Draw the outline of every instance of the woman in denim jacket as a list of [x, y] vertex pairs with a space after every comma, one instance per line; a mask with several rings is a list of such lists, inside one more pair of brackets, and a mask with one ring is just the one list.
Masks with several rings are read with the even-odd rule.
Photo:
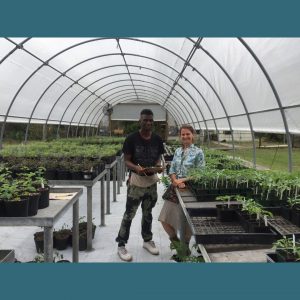
[[[176, 149], [169, 172], [169, 176], [171, 180], [171, 185], [163, 197], [165, 200], [158, 220], [161, 222], [164, 229], [172, 242], [179, 241], [177, 233], [180, 229], [181, 211], [175, 189], [176, 188], [182, 189], [186, 187], [187, 175], [189, 170], [193, 168], [205, 168], [205, 160], [203, 151], [193, 144], [195, 131], [191, 125], [182, 125], [179, 132], [182, 147]], [[187, 254], [190, 253], [188, 246], [191, 238], [191, 232], [188, 226], [186, 226], [185, 239], [187, 247]]]

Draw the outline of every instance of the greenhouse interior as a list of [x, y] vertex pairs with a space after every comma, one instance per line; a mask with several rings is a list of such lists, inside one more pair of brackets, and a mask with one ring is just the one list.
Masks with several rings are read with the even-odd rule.
[[[300, 67], [300, 38], [208, 38], [204, 37], [178, 38], [49, 38], [19, 38], [0, 38], [0, 262], [77, 262], [88, 263], [107, 262], [198, 263], [221, 262], [300, 262], [300, 257]], [[137, 163], [139, 142], [146, 144], [149, 163], [159, 153], [157, 162], [145, 165]], [[139, 190], [141, 205], [131, 207], [134, 188]], [[164, 199], [169, 191], [177, 199], [175, 203]], [[157, 193], [151, 198], [150, 188], [155, 187]], [[164, 227], [171, 224], [175, 235]], [[152, 208], [147, 208], [146, 201], [152, 201]], [[196, 158], [188, 162], [187, 156]]]

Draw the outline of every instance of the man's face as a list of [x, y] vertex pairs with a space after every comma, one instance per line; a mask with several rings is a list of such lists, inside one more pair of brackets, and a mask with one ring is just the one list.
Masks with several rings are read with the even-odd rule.
[[143, 130], [149, 131], [152, 130], [154, 120], [153, 122], [153, 116], [151, 115], [144, 115], [144, 114], [140, 116], [140, 122], [142, 131]]

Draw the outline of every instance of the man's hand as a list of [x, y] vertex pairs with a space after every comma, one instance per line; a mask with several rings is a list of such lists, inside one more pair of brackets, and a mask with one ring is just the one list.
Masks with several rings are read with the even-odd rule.
[[139, 175], [145, 174], [145, 168], [141, 167], [140, 165], [136, 165], [135, 169], [133, 170]]

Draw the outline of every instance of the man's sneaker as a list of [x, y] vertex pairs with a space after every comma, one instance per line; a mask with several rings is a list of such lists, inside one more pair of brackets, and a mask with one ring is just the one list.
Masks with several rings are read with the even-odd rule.
[[158, 255], [159, 253], [158, 247], [157, 249], [154, 242], [155, 241], [147, 241], [149, 242], [144, 242], [143, 244], [143, 248], [144, 248], [150, 252], [150, 253], [154, 255]]
[[132, 260], [132, 256], [127, 250], [125, 247], [126, 246], [122, 246], [118, 247], [118, 254], [120, 258], [124, 261], [127, 261], [128, 262]]

